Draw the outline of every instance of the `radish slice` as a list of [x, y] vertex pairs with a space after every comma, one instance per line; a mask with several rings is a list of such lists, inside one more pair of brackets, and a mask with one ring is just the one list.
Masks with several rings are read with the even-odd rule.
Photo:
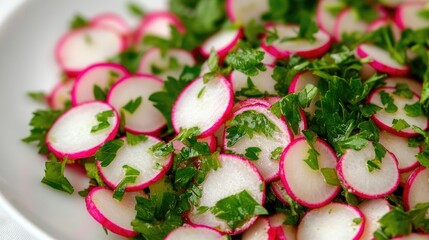
[[[47, 146], [51, 152], [55, 154], [58, 158], [72, 160], [90, 157], [94, 155], [101, 145], [115, 137], [119, 127], [119, 118], [117, 112], [108, 104], [101, 102], [91, 102], [80, 105], [69, 110], [62, 114], [55, 122], [47, 134], [46, 139]], [[100, 122], [97, 119], [97, 115], [107, 111], [112, 111], [113, 115], [114, 116], [106, 118], [109, 126], [96, 132], [92, 132], [92, 128], [99, 125]]]
[[415, 207], [419, 203], [425, 203], [429, 202], [429, 169], [424, 167], [420, 167], [413, 171], [413, 172], [409, 177], [407, 182], [404, 187], [403, 198], [405, 209], [409, 210]]
[[194, 127], [198, 127], [201, 132], [201, 138], [212, 134], [221, 126], [232, 109], [233, 105], [233, 93], [229, 82], [223, 77], [219, 77], [211, 80], [207, 83], [203, 83], [203, 78], [199, 77], [187, 86], [180, 94], [173, 107], [172, 114], [172, 121], [174, 128], [177, 133], [182, 129], [188, 129]]
[[316, 58], [321, 56], [329, 50], [331, 44], [330, 37], [327, 33], [322, 30], [320, 30], [313, 36], [317, 39], [313, 42], [303, 39], [280, 42], [285, 38], [291, 38], [296, 37], [299, 30], [299, 26], [292, 25], [276, 24], [272, 24], [265, 27], [270, 31], [277, 31], [279, 38], [269, 45], [266, 41], [266, 37], [263, 38], [262, 43], [262, 47], [268, 52], [274, 56], [278, 58], [288, 58], [292, 54], [296, 54], [302, 57], [307, 58]]
[[410, 233], [410, 234], [402, 236], [391, 238], [391, 240], [428, 240], [429, 238], [429, 234], [425, 233]]
[[[217, 144], [216, 138], [212, 135], [210, 135], [210, 136], [202, 138], [197, 139], [198, 142], [206, 142], [208, 145], [211, 152], [214, 152], [216, 149], [218, 145]], [[173, 142], [173, 146], [175, 150], [175, 153], [179, 153], [185, 146], [182, 142], [176, 140], [176, 141]]]
[[353, 206], [340, 203], [330, 203], [330, 204], [318, 209], [312, 209], [305, 214], [298, 226], [297, 235], [297, 239], [339, 240], [348, 239], [358, 240], [364, 231], [365, 219], [361, 211], [354, 207]]
[[257, 89], [262, 93], [273, 95], [276, 95], [277, 93], [274, 86], [278, 83], [271, 77], [273, 73], [274, 67], [270, 66], [266, 66], [268, 70], [264, 71], [259, 71], [258, 75], [253, 77], [249, 77], [243, 73], [239, 71], [235, 70], [230, 74], [230, 79], [234, 92], [235, 93], [245, 88], [249, 88], [248, 79], [250, 78], [251, 82], [255, 87]]
[[[408, 116], [404, 108], [406, 104], [411, 105], [419, 102], [419, 98], [415, 93], [412, 99], [408, 99], [398, 96], [394, 94], [395, 88], [389, 87], [383, 87], [375, 90], [369, 97], [367, 101], [370, 103], [383, 107], [380, 96], [381, 92], [387, 93], [394, 99], [394, 103], [398, 109], [395, 113], [388, 113], [383, 109], [377, 112], [371, 116], [372, 120], [382, 129], [399, 136], [408, 137], [417, 136], [418, 134], [412, 128], [412, 126], [416, 126], [423, 129], [427, 129], [429, 125], [428, 119], [424, 116], [412, 117]], [[401, 119], [407, 122], [411, 126], [397, 132], [393, 127], [393, 119]]]
[[[200, 201], [200, 206], [212, 207], [220, 200], [232, 195], [237, 194], [245, 190], [261, 205], [265, 202], [265, 187], [262, 178], [256, 168], [248, 161], [238, 156], [226, 154], [220, 154], [219, 157], [220, 166], [216, 171], [212, 170], [207, 174], [205, 180], [201, 185], [202, 191]], [[198, 214], [196, 206], [193, 206], [187, 217], [190, 222], [195, 224], [199, 224], [215, 228], [222, 232], [233, 235], [241, 233], [250, 227], [256, 221], [257, 216], [251, 218], [239, 228], [235, 229], [231, 229], [224, 220], [218, 218], [209, 211], [199, 214]]]
[[238, 42], [241, 39], [242, 35], [242, 31], [239, 29], [232, 29], [230, 30], [222, 30], [216, 33], [210, 37], [206, 40], [205, 41], [200, 48], [200, 50], [201, 54], [205, 57], [209, 57], [210, 55], [211, 49], [214, 49], [222, 60], [228, 53]]
[[67, 103], [71, 103], [71, 92], [75, 82], [74, 80], [66, 80], [65, 82], [61, 82], [53, 89], [48, 98], [48, 103], [51, 108], [56, 110], [60, 110], [64, 109]]
[[290, 197], [289, 196], [281, 180], [277, 180], [270, 183], [271, 188], [274, 194], [283, 204], [288, 205], [289, 205], [289, 203], [286, 198]]
[[260, 105], [268, 108], [271, 107], [271, 104], [265, 100], [263, 99], [253, 98], [250, 98], [243, 100], [237, 103], [233, 106], [233, 112], [235, 112], [241, 109], [246, 107], [256, 105]]
[[198, 226], [184, 225], [184, 226], [177, 228], [171, 232], [166, 236], [164, 240], [198, 240], [202, 239], [207, 240], [228, 240], [228, 236], [225, 235], [211, 228], [210, 228], [203, 226]]
[[[114, 85], [109, 92], [107, 98], [107, 102], [113, 106], [118, 112], [122, 112], [125, 116], [125, 130], [137, 134], [156, 134], [166, 125], [166, 121], [163, 115], [153, 105], [149, 100], [149, 96], [154, 93], [162, 90], [163, 85], [163, 81], [151, 75], [138, 74], [134, 76], [128, 76], [123, 78]], [[131, 101], [135, 102], [141, 97], [141, 103], [134, 112], [125, 111], [124, 106]]]
[[127, 165], [139, 171], [140, 173], [135, 182], [126, 186], [126, 191], [134, 191], [143, 189], [147, 187], [162, 178], [170, 168], [173, 162], [173, 157], [171, 154], [163, 158], [156, 157], [149, 151], [150, 147], [162, 141], [148, 135], [148, 139], [135, 145], [128, 145], [126, 138], [121, 138], [126, 143], [118, 150], [114, 159], [108, 166], [102, 167], [100, 161], [97, 161], [97, 167], [104, 182], [111, 188], [115, 189], [125, 177], [125, 173], [123, 169], [123, 165]]
[[421, 10], [425, 9], [425, 2], [424, 1], [420, 2], [415, 2], [403, 3], [397, 7], [395, 14], [395, 20], [400, 29], [406, 29], [408, 28], [413, 30], [422, 29], [428, 27], [429, 27], [429, 20], [422, 17], [419, 14]]
[[295, 240], [296, 238], [296, 228], [292, 225], [287, 225], [283, 224], [286, 219], [286, 215], [282, 213], [276, 213], [278, 214], [271, 215], [268, 219], [272, 228], [276, 229], [276, 239], [279, 240]]
[[130, 223], [134, 220], [137, 213], [135, 209], [136, 201], [136, 196], [144, 196], [141, 192], [125, 193], [121, 202], [113, 198], [113, 191], [102, 187], [94, 187], [85, 198], [86, 206], [90, 215], [105, 228], [114, 233], [126, 237], [133, 237], [137, 235], [137, 231], [136, 233]]
[[365, 217], [365, 224], [364, 231], [360, 239], [361, 240], [369, 240], [373, 239], [373, 234], [380, 226], [379, 220], [392, 209], [389, 204], [385, 199], [373, 199], [371, 200], [367, 200], [361, 203], [358, 207]]
[[81, 72], [81, 73], [77, 78], [74, 86], [72, 92], [72, 105], [75, 106], [83, 103], [92, 101], [97, 100], [94, 93], [96, 87], [99, 87], [101, 91], [105, 92], [118, 80], [128, 74], [127, 70], [122, 66], [118, 64], [114, 63], [98, 63], [90, 66]]
[[411, 91], [418, 95], [420, 95], [422, 91], [422, 83], [414, 79], [401, 77], [389, 77], [385, 79], [384, 80], [386, 84], [385, 86], [388, 87], [396, 87], [397, 84], [406, 84]]
[[122, 35], [108, 28], [96, 27], [88, 27], [71, 31], [62, 36], [57, 45], [55, 51], [56, 59], [61, 68], [70, 76], [75, 76], [88, 66], [92, 64], [105, 61], [109, 58], [119, 53], [125, 49], [127, 45], [126, 40]]
[[371, 32], [379, 29], [386, 26], [390, 26], [393, 36], [396, 41], [399, 41], [401, 37], [401, 31], [395, 22], [394, 22], [387, 18], [381, 18], [376, 20], [369, 25], [367, 30]]
[[[307, 207], [314, 208], [320, 207], [330, 203], [333, 198], [337, 195], [341, 188], [340, 186], [334, 186], [327, 184], [321, 171], [312, 169], [304, 160], [308, 157], [308, 153], [310, 147], [305, 138], [299, 138], [290, 143], [284, 151], [280, 160], [280, 176], [282, 181], [289, 196], [300, 204]], [[317, 139], [314, 145], [315, 150], [320, 154], [317, 159], [320, 168], [328, 168], [335, 169], [337, 164], [337, 158], [335, 153], [329, 145], [321, 139]], [[302, 179], [302, 176], [305, 176], [305, 183]]]
[[259, 171], [265, 181], [270, 181], [278, 177], [279, 169], [279, 159], [272, 159], [273, 152], [277, 149], [283, 150], [292, 140], [292, 137], [286, 124], [283, 120], [276, 117], [268, 108], [261, 105], [253, 105], [241, 109], [234, 113], [233, 118], [243, 113], [250, 111], [254, 111], [259, 114], [263, 114], [268, 120], [276, 126], [276, 129], [270, 138], [262, 134], [255, 133], [251, 139], [247, 134], [232, 146], [228, 146], [228, 139], [226, 139], [226, 132], [228, 127], [225, 129], [224, 150], [245, 156], [248, 148], [252, 147], [256, 147], [261, 150], [258, 155], [258, 160], [252, 161], [252, 162]]
[[268, 0], [245, 0], [247, 1], [239, 0], [226, 0], [226, 12], [228, 17], [231, 22], [237, 22], [243, 25], [245, 25], [252, 20], [256, 22], [261, 22], [261, 18], [269, 9], [269, 5]]
[[387, 151], [379, 168], [371, 172], [368, 170], [367, 161], [370, 160], [375, 159], [375, 150], [372, 143], [368, 143], [368, 145], [358, 151], [351, 149], [346, 150], [345, 154], [340, 159], [337, 166], [338, 175], [341, 181], [348, 189], [352, 193], [363, 198], [371, 199], [383, 197], [393, 192], [398, 187], [399, 181], [399, 173], [397, 160], [393, 154]]
[[[289, 87], [289, 91], [290, 93], [294, 93], [304, 89], [305, 88], [307, 84], [311, 84], [315, 86], [317, 86], [318, 81], [319, 77], [311, 73], [311, 71], [306, 71], [298, 74], [294, 77]], [[308, 107], [303, 110], [307, 112], [313, 117], [317, 108], [315, 104], [320, 98], [320, 94], [318, 94], [310, 103]]]
[[329, 12], [328, 8], [332, 5], [341, 4], [341, 1], [337, 0], [320, 0], [317, 6], [316, 13], [316, 21], [319, 27], [332, 36], [334, 35], [334, 30], [336, 17]]
[[409, 176], [413, 173], [415, 169], [411, 170], [406, 172], [400, 173], [400, 184], [401, 186], [405, 186], [406, 182], [407, 183]]
[[372, 66], [367, 63], [363, 63], [365, 64], [362, 64], [362, 68], [360, 74], [361, 79], [364, 81], [368, 80], [370, 78], [375, 74], [377, 73], [377, 69], [376, 71]]
[[184, 66], [192, 66], [196, 64], [194, 57], [188, 52], [184, 50], [180, 49], [169, 49], [164, 57], [161, 52], [158, 48], [152, 48], [146, 52], [141, 61], [139, 65], [139, 73], [156, 75], [165, 81], [169, 75], [177, 79], [180, 75]]
[[105, 14], [100, 14], [91, 19], [90, 24], [91, 26], [98, 27], [103, 27], [110, 28], [115, 31], [116, 31], [120, 34], [126, 36], [130, 33], [131, 33], [131, 29], [130, 27], [124, 19], [120, 16], [114, 13], [103, 13]]
[[244, 232], [241, 239], [244, 240], [274, 240], [275, 238], [275, 229], [271, 229], [270, 223], [266, 217], [260, 217], [251, 227]]
[[266, 65], [273, 65], [275, 64], [277, 60], [275, 56], [266, 51], [261, 47], [256, 50], [261, 51], [265, 52], [264, 53], [264, 57], [262, 61], [260, 62]]
[[394, 59], [390, 56], [389, 52], [377, 46], [370, 44], [360, 44], [357, 48], [357, 54], [361, 59], [366, 58], [370, 58], [371, 61], [368, 64], [372, 66], [375, 69], [381, 72], [389, 74], [393, 76], [402, 76], [407, 75], [410, 71], [409, 66], [399, 63]]
[[385, 131], [380, 131], [379, 136], [379, 143], [383, 145], [387, 150], [394, 154], [398, 162], [398, 166], [400, 173], [409, 171], [418, 167], [419, 162], [415, 156], [421, 151], [421, 147], [408, 147], [408, 139], [403, 137], [397, 136]]

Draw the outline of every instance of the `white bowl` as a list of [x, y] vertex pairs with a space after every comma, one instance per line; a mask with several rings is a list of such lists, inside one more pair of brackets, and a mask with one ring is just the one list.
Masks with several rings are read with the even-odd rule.
[[[53, 50], [56, 42], [60, 35], [67, 30], [68, 24], [76, 13], [89, 17], [101, 12], [115, 12], [125, 16], [130, 23], [138, 21], [128, 13], [126, 4], [130, 1], [112, 0], [32, 0], [23, 2], [0, 26], [0, 80], [2, 84], [0, 91], [0, 155], [1, 159], [0, 176], [0, 202], [9, 214], [15, 217], [31, 234], [40, 239], [59, 239], [64, 240], [106, 239], [105, 231], [86, 211], [84, 199], [76, 193], [88, 186], [88, 180], [84, 176], [72, 171], [66, 171], [66, 175], [75, 187], [75, 193], [71, 196], [52, 189], [40, 182], [44, 175], [44, 157], [38, 155], [34, 146], [24, 144], [19, 140], [28, 135], [29, 129], [28, 123], [34, 110], [43, 106], [36, 104], [26, 97], [26, 93], [30, 91], [48, 91], [59, 81], [60, 71], [55, 63]], [[140, 2], [147, 10], [164, 8], [167, 2], [158, 0], [141, 0]], [[109, 233], [107, 239], [123, 239]]]

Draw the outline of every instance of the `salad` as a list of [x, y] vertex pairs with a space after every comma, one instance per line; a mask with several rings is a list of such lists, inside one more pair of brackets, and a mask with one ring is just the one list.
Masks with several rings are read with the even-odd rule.
[[[168, 11], [148, 12], [133, 3], [128, 6], [140, 23], [133, 28], [119, 15], [108, 13], [91, 16], [76, 15], [70, 23], [68, 31], [59, 39], [55, 48], [55, 58], [63, 73], [60, 81], [49, 94], [30, 92], [29, 97], [47, 104], [47, 108], [35, 111], [30, 122], [31, 132], [23, 141], [36, 144], [40, 155], [46, 156], [44, 184], [69, 195], [76, 192], [84, 198], [89, 215], [107, 232], [134, 239], [265, 239], [269, 240], [298, 239], [429, 239], [429, 40], [429, 4], [424, 1], [391, 0], [365, 1], [335, 0], [225, 0], [170, 1]], [[87, 189], [74, 189], [63, 170], [70, 167], [86, 173], [89, 183]]]

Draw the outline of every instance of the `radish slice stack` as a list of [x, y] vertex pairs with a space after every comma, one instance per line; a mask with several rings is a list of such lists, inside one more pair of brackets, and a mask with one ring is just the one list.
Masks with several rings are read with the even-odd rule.
[[208, 240], [227, 240], [228, 238], [226, 235], [219, 232], [213, 229], [204, 226], [190, 225], [185, 225], [183, 226], [178, 228], [171, 232], [166, 236], [165, 240], [197, 240], [201, 239]]
[[390, 56], [389, 52], [377, 46], [370, 44], [360, 44], [357, 49], [357, 53], [360, 58], [370, 58], [371, 60], [369, 63], [372, 67], [381, 72], [390, 74], [394, 76], [403, 76], [409, 73], [410, 69], [407, 65], [401, 64], [394, 59]]
[[365, 218], [365, 224], [364, 231], [360, 239], [363, 240], [369, 240], [373, 239], [373, 233], [380, 227], [380, 223], [378, 222], [381, 218], [383, 216], [391, 210], [389, 203], [384, 199], [373, 199], [371, 200], [367, 200], [358, 205], [359, 210], [361, 211]]

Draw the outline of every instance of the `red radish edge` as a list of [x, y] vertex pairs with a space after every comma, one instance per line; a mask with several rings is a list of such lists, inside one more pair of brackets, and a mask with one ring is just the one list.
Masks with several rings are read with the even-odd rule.
[[426, 170], [426, 168], [422, 166], [414, 170], [408, 178], [408, 179], [404, 187], [403, 196], [403, 200], [405, 209], [410, 210], [410, 205], [408, 197], [409, 196], [411, 187], [416, 178], [421, 172]]
[[[48, 97], [47, 98], [47, 102], [50, 107], [54, 109], [62, 109], [65, 107], [63, 106], [57, 106], [55, 102], [55, 97], [59, 90], [60, 90], [64, 87], [65, 84], [69, 84], [76, 80], [67, 80], [65, 81], [59, 82], [50, 93]], [[74, 82], [73, 85], [75, 84]], [[71, 99], [71, 94], [70, 97]], [[72, 88], [73, 90], [73, 87]]]
[[[220, 49], [215, 49], [215, 50], [219, 56], [220, 60], [223, 60], [231, 49], [234, 48], [234, 47], [242, 37], [243, 35], [243, 31], [240, 29], [235, 30], [237, 31], [235, 36], [234, 38], [229, 44], [224, 47]], [[223, 33], [222, 30], [221, 31], [216, 33], [210, 37], [206, 40], [204, 42], [201, 46], [200, 48], [200, 52], [204, 57], [208, 58], [210, 55], [210, 53], [211, 49], [207, 49], [204, 47], [209, 40], [211, 40], [211, 37], [217, 37], [217, 34], [221, 34]]]
[[104, 25], [98, 25], [101, 24], [107, 19], [108, 20], [110, 19], [121, 25], [122, 29], [121, 31], [118, 31], [118, 29], [114, 29], [114, 28], [111, 29], [117, 31], [121, 34], [126, 35], [131, 32], [131, 30], [127, 23], [125, 22], [123, 18], [118, 15], [114, 13], [103, 13], [105, 14], [100, 14], [91, 19], [90, 23], [92, 27], [93, 26], [106, 26]]

